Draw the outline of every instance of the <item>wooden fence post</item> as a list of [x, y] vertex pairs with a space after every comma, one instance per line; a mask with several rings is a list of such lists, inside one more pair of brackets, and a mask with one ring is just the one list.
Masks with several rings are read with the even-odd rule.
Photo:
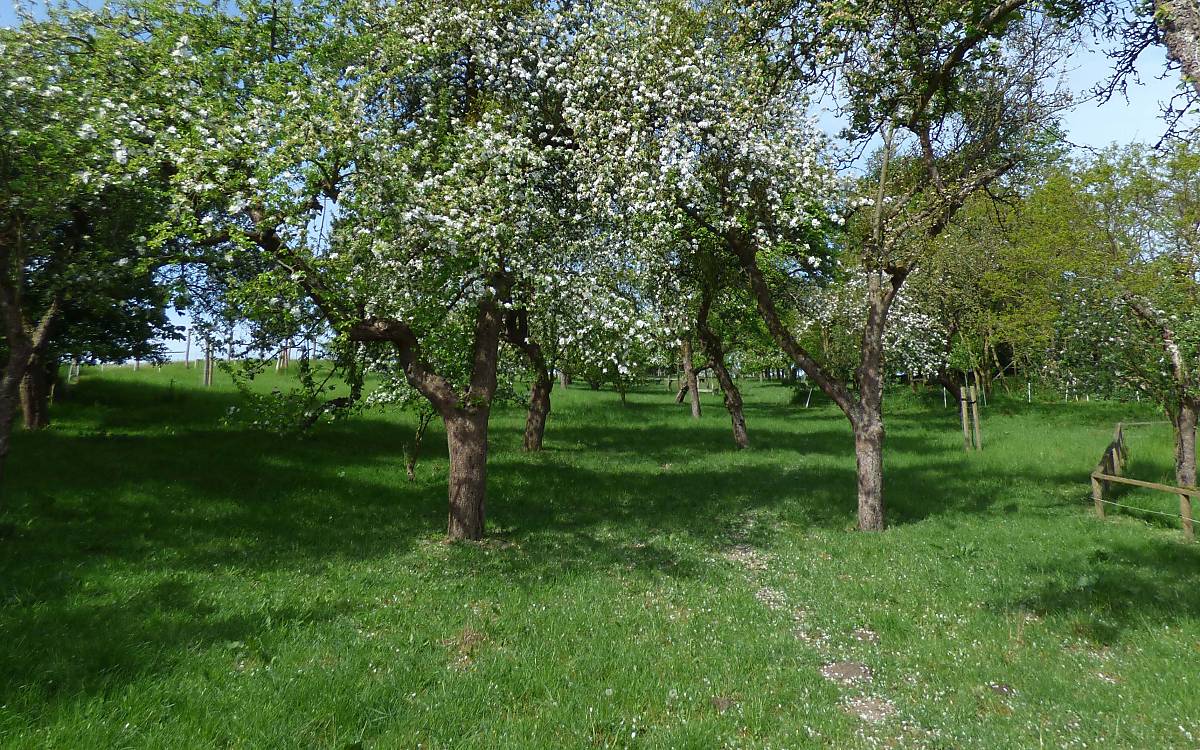
[[1180, 494], [1180, 513], [1185, 541], [1190, 542], [1194, 541], [1194, 535], [1192, 511], [1192, 503], [1190, 495], [1184, 494]]
[[1103, 485], [1100, 479], [1093, 476], [1091, 479], [1093, 499], [1096, 513], [1099, 518], [1105, 518], [1105, 513], [1103, 503]]

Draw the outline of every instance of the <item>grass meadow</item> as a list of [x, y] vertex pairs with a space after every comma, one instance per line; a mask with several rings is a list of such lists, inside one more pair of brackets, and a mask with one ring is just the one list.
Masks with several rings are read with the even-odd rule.
[[[25, 748], [821, 748], [1195, 748], [1200, 746], [1200, 553], [1167, 517], [1118, 510], [1102, 521], [1092, 515], [1088, 477], [1119, 420], [1160, 420], [1145, 404], [1026, 401], [997, 393], [983, 414], [984, 452], [965, 454], [955, 410], [943, 408], [940, 391], [919, 397], [900, 389], [889, 399], [886, 474], [890, 529], [876, 536], [854, 532], [854, 441], [837, 409], [817, 397], [806, 410], [781, 383], [744, 382], [751, 450], [735, 453], [718, 395], [706, 395], [699, 423], [661, 387], [645, 386], [622, 407], [615, 392], [556, 388], [544, 453], [521, 453], [521, 407], [501, 407], [493, 417], [486, 542], [446, 545], [446, 449], [440, 425], [430, 427], [415, 483], [406, 482], [402, 452], [414, 421], [408, 414], [377, 409], [294, 436], [276, 436], [227, 417], [240, 398], [223, 373], [211, 390], [200, 387], [199, 369], [90, 369], [54, 407], [52, 429], [14, 436], [0, 544], [0, 746]], [[1151, 480], [1171, 478], [1169, 427], [1130, 428], [1131, 476]], [[1177, 499], [1147, 491], [1121, 491], [1119, 502], [1176, 513]], [[256, 381], [264, 389], [284, 385], [273, 373]]]

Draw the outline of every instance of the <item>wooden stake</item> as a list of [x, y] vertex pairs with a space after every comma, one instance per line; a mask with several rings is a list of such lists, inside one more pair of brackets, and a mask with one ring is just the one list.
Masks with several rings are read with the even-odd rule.
[[961, 416], [964, 445], [964, 449], [969, 452], [972, 448], [969, 425], [968, 400], [968, 389], [964, 386], [960, 388], [960, 398]]
[[971, 408], [974, 424], [974, 432], [975, 450], [982, 450], [981, 432], [979, 412], [978, 394], [973, 386], [971, 392]]
[[1184, 494], [1180, 494], [1180, 513], [1185, 541], [1190, 542], [1194, 542], [1194, 535], [1191, 496]]
[[185, 369], [190, 369], [191, 367], [190, 353], [191, 341], [191, 332], [190, 327], [186, 330], [185, 345]]

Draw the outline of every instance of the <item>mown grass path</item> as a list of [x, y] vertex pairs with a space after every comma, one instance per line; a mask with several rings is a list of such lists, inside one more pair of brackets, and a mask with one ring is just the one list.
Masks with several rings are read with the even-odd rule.
[[[888, 488], [892, 527], [881, 536], [854, 533], [852, 439], [842, 417], [827, 405], [792, 407], [787, 387], [749, 383], [747, 415], [753, 449], [736, 454], [718, 398], [709, 395], [699, 424], [664, 391], [645, 389], [622, 407], [613, 393], [557, 389], [544, 454], [521, 454], [521, 410], [505, 408], [494, 418], [488, 541], [477, 545], [445, 545], [444, 438], [431, 430], [415, 484], [403, 478], [407, 418], [381, 411], [322, 427], [300, 440], [276, 437], [224, 419], [237, 394], [193, 387], [200, 373], [176, 367], [90, 374], [55, 411], [52, 431], [19, 435], [12, 454], [6, 536], [0, 543], [0, 745], [16, 747], [667, 747], [1196, 748], [1200, 742], [1200, 552], [1166, 522], [1123, 514], [1102, 522], [1090, 516], [1086, 477], [1119, 419], [1155, 417], [1135, 404], [1025, 404], [998, 398], [985, 413], [985, 453], [964, 455], [954, 411], [900, 393], [889, 407]], [[1151, 427], [1131, 438], [1135, 475], [1150, 479], [1169, 476], [1169, 432]], [[1126, 499], [1169, 510], [1173, 498], [1128, 493]], [[869, 675], [843, 679], [841, 664], [862, 665]]]

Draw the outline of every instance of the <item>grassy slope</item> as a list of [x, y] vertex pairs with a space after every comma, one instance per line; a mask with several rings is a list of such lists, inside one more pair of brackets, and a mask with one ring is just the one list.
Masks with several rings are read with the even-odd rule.
[[[830, 406], [789, 407], [787, 388], [747, 384], [752, 451], [734, 454], [717, 397], [708, 395], [699, 425], [660, 390], [635, 393], [623, 409], [613, 394], [557, 390], [544, 454], [520, 453], [521, 411], [508, 409], [494, 417], [487, 544], [443, 545], [445, 449], [441, 431], [431, 431], [416, 484], [406, 484], [399, 446], [408, 438], [406, 417], [378, 412], [321, 428], [298, 442], [220, 423], [235, 393], [192, 387], [200, 373], [174, 368], [91, 373], [56, 410], [53, 430], [17, 438], [10, 461], [8, 537], [0, 542], [0, 744], [21, 747], [569, 747], [1196, 747], [1200, 740], [1200, 556], [1165, 519], [1091, 518], [1085, 479], [1119, 418], [1155, 416], [1129, 405], [995, 403], [985, 413], [985, 453], [965, 456], [952, 411], [898, 397], [889, 412], [888, 491], [893, 527], [883, 535], [850, 534], [854, 514], [852, 442], [844, 422]], [[1150, 426], [1130, 435], [1136, 477], [1169, 477], [1169, 431]], [[864, 662], [875, 672], [870, 684], [842, 688], [821, 678], [821, 665], [840, 658]], [[881, 724], [863, 723], [844, 708], [858, 694], [889, 700], [898, 714]], [[1128, 492], [1124, 500], [1172, 511], [1172, 497]], [[855, 639], [857, 627], [877, 632], [879, 643]]]

